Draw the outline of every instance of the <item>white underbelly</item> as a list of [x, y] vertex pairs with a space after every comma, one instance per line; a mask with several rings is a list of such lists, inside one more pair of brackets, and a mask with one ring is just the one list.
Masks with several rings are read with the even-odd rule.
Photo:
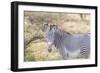
[[79, 49], [75, 51], [68, 51], [69, 58], [70, 57], [75, 57], [79, 56], [80, 52], [80, 49]]

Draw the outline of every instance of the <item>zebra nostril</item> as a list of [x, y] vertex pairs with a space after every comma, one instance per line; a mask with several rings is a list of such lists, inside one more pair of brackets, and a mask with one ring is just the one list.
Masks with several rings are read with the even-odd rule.
[[51, 53], [52, 49], [48, 49], [48, 52]]

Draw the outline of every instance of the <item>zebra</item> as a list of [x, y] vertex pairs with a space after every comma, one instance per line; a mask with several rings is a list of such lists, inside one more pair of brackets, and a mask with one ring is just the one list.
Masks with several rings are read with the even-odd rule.
[[52, 50], [52, 45], [54, 45], [59, 51], [59, 52], [63, 59], [65, 59], [69, 57], [75, 57], [88, 58], [90, 53], [90, 33], [80, 34], [71, 34], [60, 29], [55, 25], [50, 25], [49, 27], [47, 22], [45, 25], [44, 23], [44, 29], [46, 33], [46, 37], [48, 45], [48, 52], [51, 52]]

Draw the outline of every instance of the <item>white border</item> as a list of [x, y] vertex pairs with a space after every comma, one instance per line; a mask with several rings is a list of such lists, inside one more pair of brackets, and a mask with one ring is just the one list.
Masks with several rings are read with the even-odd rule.
[[[91, 64], [95, 64], [95, 44], [94, 46], [95, 42], [95, 27], [94, 29], [95, 25], [95, 10], [91, 9], [87, 9], [73, 8], [68, 8], [54, 7], [39, 6], [31, 6], [19, 5], [18, 10], [18, 15], [19, 13], [18, 18], [18, 22], [19, 20], [18, 24], [19, 32], [18, 36], [19, 34], [18, 39], [19, 37], [18, 42], [19, 40], [18, 45], [19, 45], [18, 48], [18, 68], [28, 68], [43, 67], [58, 66], [62, 66], [66, 65], [67, 66], [74, 65], [78, 65]], [[53, 61], [47, 61], [33, 62], [24, 62], [24, 42], [23, 44], [24, 38], [23, 40], [24, 34], [23, 36], [24, 32], [23, 33], [24, 29], [24, 26], [23, 28], [24, 22], [23, 24], [24, 20], [24, 13], [25, 9], [27, 11], [39, 11], [54, 12], [67, 12], [71, 13], [69, 12], [73, 13], [71, 12], [76, 13], [90, 13], [91, 15], [91, 40], [92, 38], [91, 42], [91, 46], [90, 59], [71, 60], [67, 60]]]

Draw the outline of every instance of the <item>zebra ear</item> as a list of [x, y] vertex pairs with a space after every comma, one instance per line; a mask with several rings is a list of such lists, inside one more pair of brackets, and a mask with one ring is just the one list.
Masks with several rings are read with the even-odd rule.
[[57, 28], [57, 25], [53, 25], [54, 28]]
[[55, 27], [57, 27], [57, 24], [55, 23], [52, 25]]
[[50, 31], [52, 29], [52, 25], [50, 25]]

